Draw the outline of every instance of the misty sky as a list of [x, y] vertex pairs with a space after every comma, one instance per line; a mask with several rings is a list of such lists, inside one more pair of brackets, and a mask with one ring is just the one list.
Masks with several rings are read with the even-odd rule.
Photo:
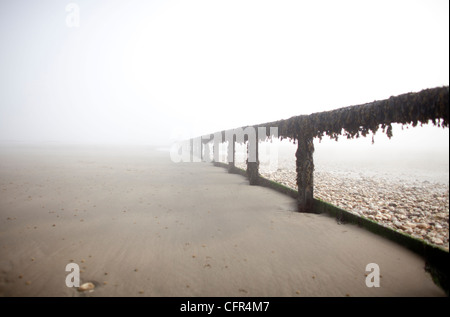
[[[266, 1], [256, 0], [130, 1], [104, 0], [76, 1], [46, 0], [40, 1], [0, 0], [0, 141], [90, 143], [164, 143], [177, 136], [189, 134], [193, 136], [250, 124], [260, 123], [388, 98], [393, 95], [449, 84], [449, 4], [448, 0], [404, 1]], [[68, 27], [66, 6], [74, 2], [79, 8], [79, 27]], [[446, 133], [437, 132], [448, 140], [448, 128]]]

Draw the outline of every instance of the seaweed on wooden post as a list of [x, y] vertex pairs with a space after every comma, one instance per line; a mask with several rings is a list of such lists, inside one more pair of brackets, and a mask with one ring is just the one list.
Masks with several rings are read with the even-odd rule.
[[247, 150], [247, 173], [249, 180], [250, 185], [257, 185], [259, 182], [259, 162], [258, 145], [259, 141], [258, 136], [258, 130], [254, 129], [255, 134], [254, 137], [248, 137]]
[[297, 140], [296, 163], [298, 193], [298, 212], [313, 212], [314, 199], [313, 192], [313, 186], [314, 164], [313, 160], [314, 144], [312, 135], [308, 133], [299, 133]]

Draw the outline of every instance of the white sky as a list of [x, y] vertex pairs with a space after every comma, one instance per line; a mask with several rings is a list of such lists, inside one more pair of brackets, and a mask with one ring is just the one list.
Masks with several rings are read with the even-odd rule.
[[[129, 1], [106, 0], [72, 1], [80, 7], [80, 24], [77, 29], [66, 26], [66, 6], [70, 1], [0, 1], [0, 141], [104, 143], [164, 143], [181, 134], [199, 135], [249, 124], [255, 124], [387, 98], [393, 95], [449, 84], [449, 4], [448, 0], [404, 1], [284, 1], [241, 0]], [[448, 139], [448, 132], [438, 132], [444, 136]]]

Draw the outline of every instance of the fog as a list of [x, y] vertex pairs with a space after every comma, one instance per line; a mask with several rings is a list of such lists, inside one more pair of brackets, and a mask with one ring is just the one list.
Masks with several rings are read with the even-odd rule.
[[[0, 142], [87, 144], [148, 144], [167, 145], [179, 137], [193, 136], [246, 125], [266, 122], [373, 101], [404, 93], [449, 84], [449, 1], [247, 1], [126, 1], [108, 0], [86, 1], [30, 1], [16, 0], [0, 2]], [[401, 131], [394, 136], [404, 148], [417, 146], [417, 137], [424, 139], [424, 146], [441, 150], [448, 154], [448, 129], [417, 128], [419, 135], [402, 138]], [[371, 144], [368, 137], [363, 144]]]

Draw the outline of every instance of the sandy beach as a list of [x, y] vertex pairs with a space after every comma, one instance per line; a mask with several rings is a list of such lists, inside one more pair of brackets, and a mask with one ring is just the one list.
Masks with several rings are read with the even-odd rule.
[[[0, 147], [0, 295], [5, 296], [221, 296], [280, 296], [285, 297], [308, 296], [446, 296], [424, 269], [424, 259], [396, 244], [351, 224], [338, 224], [335, 219], [322, 215], [297, 213], [295, 200], [267, 188], [249, 185], [245, 178], [208, 163], [172, 163], [168, 152], [147, 147], [15, 146]], [[66, 286], [66, 264], [75, 262], [81, 267], [81, 281], [95, 283], [94, 292], [80, 292]], [[370, 263], [378, 264], [381, 272], [380, 287], [367, 288], [365, 267]]]

